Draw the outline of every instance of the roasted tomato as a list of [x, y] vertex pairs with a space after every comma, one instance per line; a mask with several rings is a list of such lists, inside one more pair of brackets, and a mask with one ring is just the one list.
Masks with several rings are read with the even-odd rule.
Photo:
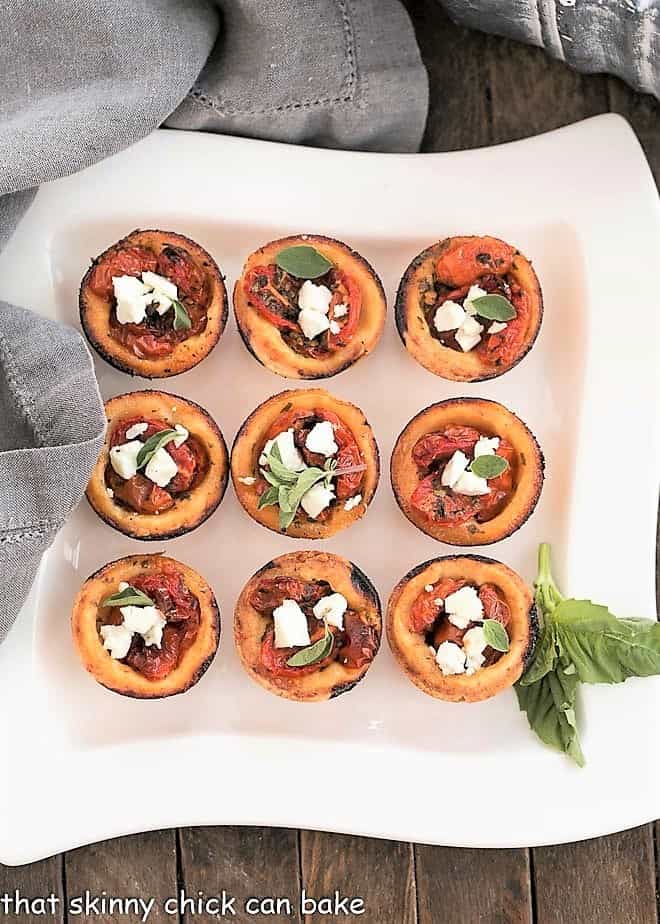
[[[197, 572], [178, 561], [157, 554], [129, 556], [110, 563], [88, 578], [77, 596], [72, 615], [72, 628], [75, 645], [84, 665], [100, 684], [122, 695], [139, 698], [160, 698], [184, 692], [198, 681], [211, 663], [217, 649], [220, 631], [219, 611], [212, 590]], [[100, 633], [101, 626], [120, 622], [122, 617], [117, 608], [102, 607], [103, 600], [117, 590], [122, 580], [141, 590], [151, 598], [166, 620], [161, 645], [146, 645], [141, 635], [135, 634], [127, 655], [122, 659], [115, 659], [105, 649]]]
[[[398, 331], [407, 349], [425, 368], [447, 379], [459, 381], [481, 381], [501, 375], [517, 364], [533, 346], [542, 321], [543, 303], [539, 283], [531, 264], [519, 251], [501, 240], [487, 237], [453, 237], [435, 244], [417, 256], [408, 267], [399, 286], [395, 310]], [[472, 286], [477, 286], [487, 294], [503, 296], [515, 308], [516, 316], [491, 331], [492, 321], [476, 315], [481, 327], [476, 343], [471, 344], [457, 337], [457, 329], [439, 330], [435, 323], [436, 312], [447, 300], [463, 306]]]
[[[242, 662], [250, 676], [271, 692], [297, 701], [318, 701], [331, 698], [352, 688], [365, 674], [379, 648], [381, 629], [379, 599], [371, 582], [356, 566], [342, 558], [325, 553], [299, 552], [281, 556], [257, 572], [244, 587], [236, 606], [234, 627], [236, 644]], [[343, 594], [347, 603], [342, 630], [328, 624], [333, 637], [332, 647], [320, 661], [296, 667], [287, 663], [302, 647], [275, 648], [273, 612], [286, 599], [295, 600], [306, 614], [311, 644], [323, 639], [326, 630], [323, 622], [313, 614], [314, 604], [333, 593]]]
[[113, 294], [113, 277], [128, 275], [138, 277], [144, 272], [148, 271], [155, 272], [157, 265], [157, 255], [147, 247], [139, 246], [126, 246], [122, 247], [118, 245], [117, 249], [112, 249], [106, 252], [94, 265], [88, 281], [90, 287], [94, 293], [104, 298], [111, 298]]
[[[390, 647], [397, 661], [410, 680], [426, 693], [437, 698], [458, 702], [475, 702], [489, 698], [510, 687], [518, 680], [532, 656], [537, 635], [538, 625], [532, 594], [520, 576], [500, 562], [479, 556], [464, 555], [437, 558], [419, 565], [403, 577], [393, 591], [388, 604], [387, 630]], [[435, 652], [444, 641], [461, 645], [466, 632], [474, 623], [464, 629], [454, 626], [438, 606], [434, 612], [425, 600], [443, 598], [466, 585], [477, 589], [484, 608], [484, 616], [500, 621], [505, 626], [509, 639], [508, 652], [498, 652], [487, 646], [483, 653], [486, 660], [472, 673], [444, 674], [436, 661]], [[429, 593], [424, 589], [429, 586], [433, 588]]]

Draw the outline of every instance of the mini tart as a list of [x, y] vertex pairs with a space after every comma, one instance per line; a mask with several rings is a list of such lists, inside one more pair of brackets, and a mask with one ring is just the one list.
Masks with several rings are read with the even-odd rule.
[[[373, 350], [382, 335], [387, 308], [382, 282], [372, 267], [362, 256], [340, 241], [319, 235], [308, 234], [292, 236], [270, 242], [251, 254], [247, 259], [243, 271], [234, 288], [234, 311], [241, 336], [246, 346], [259, 362], [280, 376], [293, 379], [318, 379], [331, 377], [346, 369]], [[257, 311], [250, 302], [245, 286], [246, 275], [255, 267], [273, 264], [278, 253], [283, 249], [301, 245], [313, 246], [338, 269], [348, 274], [357, 285], [361, 295], [361, 308], [357, 328], [348, 343], [319, 358], [304, 355], [291, 348], [284, 340], [279, 329]]]
[[359, 489], [362, 499], [358, 505], [347, 511], [342, 500], [332, 505], [328, 517], [323, 521], [316, 521], [308, 517], [302, 509], [284, 534], [294, 538], [317, 539], [327, 538], [345, 529], [363, 516], [374, 495], [379, 480], [380, 470], [379, 452], [371, 427], [360, 409], [349, 402], [337, 398], [319, 388], [282, 391], [259, 405], [245, 421], [236, 435], [231, 454], [231, 468], [232, 480], [238, 499], [248, 514], [257, 522], [271, 530], [279, 533], [279, 508], [275, 506], [259, 508], [259, 477], [254, 485], [246, 485], [241, 478], [259, 476], [259, 456], [266, 441], [266, 435], [270, 427], [282, 414], [294, 409], [325, 410], [336, 415], [352, 434], [366, 467]]
[[[450, 545], [475, 546], [496, 542], [509, 536], [522, 526], [534, 510], [540, 495], [544, 477], [544, 458], [535, 437], [526, 425], [512, 412], [499, 403], [487, 399], [456, 398], [439, 402], [430, 406], [412, 418], [398, 437], [391, 459], [391, 482], [398, 505], [407, 518], [424, 533]], [[411, 497], [422, 479], [412, 455], [416, 443], [425, 435], [443, 430], [449, 426], [474, 427], [482, 436], [492, 437], [496, 436], [510, 444], [513, 488], [503, 508], [490, 519], [480, 523], [474, 518], [464, 523], [451, 525], [435, 522], [412, 506]]]
[[[157, 230], [135, 230], [105, 251], [93, 261], [82, 281], [79, 296], [79, 308], [82, 327], [87, 338], [96, 351], [109, 363], [122, 372], [147, 378], [163, 378], [179, 374], [192, 368], [204, 359], [217, 343], [225, 327], [228, 314], [228, 300], [222, 273], [213, 259], [201, 246], [185, 236], [172, 232]], [[137, 356], [133, 349], [113, 336], [111, 329], [114, 300], [112, 295], [100, 295], [93, 287], [99, 266], [108, 263], [116, 268], [116, 275], [140, 275], [139, 261], [124, 263], [118, 254], [132, 248], [144, 248], [158, 257], [168, 247], [184, 251], [204, 277], [205, 309], [200, 319], [198, 331], [178, 341], [167, 355], [158, 357]]]
[[[395, 315], [398, 332], [407, 350], [427, 370], [446, 379], [456, 381], [483, 381], [497, 377], [517, 365], [531, 349], [539, 332], [543, 313], [543, 299], [538, 279], [530, 261], [512, 246], [496, 238], [488, 237], [465, 236], [448, 238], [433, 245], [415, 257], [406, 270], [399, 285], [395, 306]], [[490, 354], [480, 345], [466, 352], [444, 345], [431, 329], [429, 319], [436, 306], [424, 310], [424, 292], [435, 291], [434, 286], [439, 283], [436, 267], [440, 258], [458, 248], [463, 248], [465, 259], [455, 278], [457, 282], [442, 290], [446, 296], [451, 290], [475, 284], [492, 270], [498, 271], [498, 254], [510, 255], [511, 263], [506, 278], [519, 286], [524, 294], [519, 307], [520, 321], [516, 323], [515, 336], [503, 355], [499, 355], [503, 335], [483, 336], [483, 341], [492, 341], [494, 353]], [[510, 322], [512, 336], [514, 322]]]
[[[98, 516], [111, 526], [130, 537], [143, 540], [159, 540], [173, 538], [194, 530], [214, 512], [224, 496], [228, 479], [228, 452], [222, 433], [207, 411], [188, 399], [162, 391], [146, 390], [127, 393], [110, 399], [104, 404], [108, 424], [105, 442], [93, 471], [86, 492], [87, 499]], [[204, 457], [205, 465], [201, 478], [196, 478], [190, 490], [175, 496], [174, 506], [157, 514], [137, 512], [109, 494], [106, 482], [106, 472], [109, 466], [109, 443], [115, 425], [124, 420], [141, 417], [161, 420], [170, 428], [179, 423], [186, 428]]]
[[[125, 696], [143, 699], [163, 698], [185, 692], [199, 681], [216, 654], [220, 635], [220, 615], [213, 591], [197, 572], [185, 564], [159, 554], [130, 555], [109, 563], [90, 576], [81, 587], [74, 603], [71, 622], [74, 643], [84, 667], [103, 687]], [[101, 613], [109, 614], [110, 608], [101, 608], [100, 603], [116, 591], [120, 581], [131, 582], [143, 576], [161, 572], [165, 569], [179, 573], [189, 591], [198, 599], [200, 620], [197, 634], [192, 644], [181, 653], [177, 666], [165, 677], [159, 680], [151, 680], [127, 664], [113, 658], [105, 648], [99, 630]]]
[[[411, 681], [426, 693], [436, 698], [457, 702], [478, 702], [489, 698], [512, 686], [520, 677], [531, 659], [538, 632], [538, 621], [531, 591], [519, 575], [504, 564], [486, 557], [467, 555], [441, 557], [426, 562], [409, 571], [395, 587], [389, 599], [386, 621], [388, 642], [397, 661]], [[503, 653], [495, 663], [478, 669], [474, 674], [444, 675], [438, 666], [423, 633], [414, 631], [410, 623], [411, 607], [427, 585], [436, 583], [445, 578], [462, 579], [477, 587], [486, 584], [494, 585], [504, 598], [509, 607], [511, 618], [507, 631], [509, 638], [509, 650]]]
[[[369, 579], [355, 564], [339, 556], [322, 552], [302, 551], [283, 555], [269, 562], [253, 575], [244, 587], [236, 604], [234, 622], [234, 638], [241, 661], [248, 674], [264, 688], [281, 697], [301, 702], [317, 702], [331, 699], [354, 688], [365, 675], [379, 648], [382, 630], [381, 607], [378, 593]], [[251, 605], [251, 596], [263, 581], [284, 577], [310, 582], [326, 582], [331, 589], [327, 591], [343, 594], [348, 603], [348, 609], [358, 613], [362, 622], [369, 627], [374, 646], [371, 661], [359, 667], [350, 667], [341, 663], [339, 659], [321, 662], [316, 670], [296, 676], [279, 677], [268, 669], [262, 661], [262, 641], [273, 625], [272, 617], [262, 614]]]

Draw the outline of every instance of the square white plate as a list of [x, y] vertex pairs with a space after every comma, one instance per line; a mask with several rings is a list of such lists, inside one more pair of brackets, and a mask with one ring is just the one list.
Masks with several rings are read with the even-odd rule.
[[[246, 255], [261, 243], [290, 232], [322, 232], [345, 240], [362, 252], [383, 277], [391, 307], [384, 337], [373, 355], [324, 385], [364, 408], [380, 446], [384, 469], [376, 499], [361, 522], [323, 545], [357, 562], [378, 586], [384, 605], [394, 584], [412, 565], [452, 550], [418, 532], [398, 511], [389, 486], [388, 460], [395, 437], [413, 414], [438, 399], [464, 394], [496, 398], [519, 413], [537, 435], [547, 458], [547, 477], [537, 512], [516, 536], [483, 550], [533, 579], [537, 543], [550, 540], [560, 583], [571, 596], [591, 596], [619, 614], [652, 616], [657, 462], [657, 258], [660, 251], [657, 193], [637, 141], [626, 122], [611, 114], [522, 142], [477, 151], [407, 156], [331, 152], [191, 133], [162, 131], [86, 172], [45, 186], [0, 260], [0, 296], [77, 326], [77, 288], [90, 258], [136, 226], [180, 230], [213, 253], [232, 287]], [[658, 679], [585, 690], [582, 741], [589, 765], [581, 771], [534, 740], [511, 691], [481, 705], [455, 705], [429, 699], [404, 679], [385, 644], [364, 682], [346, 697], [313, 707], [279, 700], [255, 685], [242, 670], [232, 644], [232, 605], [247, 577], [272, 556], [307, 545], [261, 529], [242, 512], [230, 488], [217, 513], [195, 533], [167, 543], [167, 552], [201, 570], [217, 592], [224, 624], [218, 657], [198, 686], [184, 696], [157, 702], [130, 701], [102, 689], [81, 669], [69, 637], [70, 602], [85, 576], [107, 561], [151, 545], [128, 540], [102, 523], [83, 502], [46, 557], [33, 593], [0, 654], [0, 733], [5, 757], [0, 766], [0, 861], [14, 865], [109, 836], [174, 825], [237, 823], [298, 826], [450, 845], [513, 846], [575, 840], [638, 824], [659, 816]], [[407, 355], [396, 334], [391, 306], [399, 277], [415, 253], [444, 235], [487, 232], [512, 241], [533, 259], [544, 290], [546, 313], [539, 342], [519, 367], [489, 384], [453, 385], [426, 372]], [[157, 384], [200, 402], [217, 418], [229, 445], [244, 417], [265, 397], [292, 386], [259, 366], [243, 347], [232, 319], [215, 352], [194, 371]], [[96, 361], [104, 397], [146, 386]], [[317, 780], [349, 780], [346, 798], [320, 798]], [[163, 781], [162, 799], [141, 798], [142, 782], [153, 777]], [[168, 780], [195, 779], [175, 801]], [[357, 775], [366, 793], [352, 800]], [[443, 797], [442, 781], [451, 780], [451, 798]]]

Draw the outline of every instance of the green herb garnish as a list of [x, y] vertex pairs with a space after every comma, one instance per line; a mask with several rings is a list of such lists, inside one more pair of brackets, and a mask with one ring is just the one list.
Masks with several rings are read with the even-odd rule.
[[314, 279], [326, 274], [334, 265], [314, 247], [307, 245], [296, 245], [279, 251], [275, 259], [276, 265], [294, 277], [304, 279]]
[[291, 656], [286, 663], [288, 667], [302, 667], [310, 665], [323, 660], [330, 654], [334, 641], [333, 633], [329, 629], [326, 622], [324, 625], [325, 631], [323, 637], [316, 642], [307, 647], [300, 650]]
[[474, 459], [468, 469], [476, 475], [487, 479], [491, 479], [500, 475], [509, 468], [509, 464], [507, 460], [501, 456], [494, 454], [484, 454]]
[[154, 434], [145, 441], [138, 453], [136, 463], [138, 469], [146, 466], [156, 452], [167, 444], [181, 435], [177, 430], [171, 429], [167, 429]]
[[262, 475], [270, 486], [259, 498], [258, 509], [270, 506], [279, 506], [279, 525], [281, 530], [286, 530], [292, 523], [305, 493], [318, 482], [325, 481], [326, 487], [330, 486], [331, 481], [337, 474], [336, 461], [331, 459], [327, 460], [323, 469], [309, 465], [300, 471], [292, 471], [283, 464], [278, 445], [274, 442], [266, 456], [266, 466], [260, 469]]
[[470, 300], [479, 316], [485, 319], [502, 322], [507, 322], [518, 316], [515, 308], [508, 299], [501, 295], [495, 294], [489, 294]]
[[509, 638], [505, 628], [499, 621], [492, 619], [485, 619], [483, 623], [484, 636], [488, 645], [495, 650], [501, 652], [507, 652], [509, 649]]
[[189, 330], [192, 326], [192, 321], [186, 309], [179, 300], [172, 300], [172, 305], [174, 312], [173, 327], [175, 331]]
[[154, 601], [142, 592], [129, 585], [121, 591], [118, 591], [102, 601], [101, 606], [114, 607], [118, 607], [131, 605], [136, 606], [155, 606]]
[[568, 755], [581, 767], [585, 763], [580, 744], [576, 716], [576, 700], [579, 683], [619, 683], [633, 676], [642, 677], [660, 674], [660, 622], [646, 619], [618, 619], [605, 607], [586, 600], [567, 599], [560, 592], [551, 573], [550, 546], [546, 542], [539, 547], [538, 574], [535, 584], [535, 598], [541, 624], [541, 630], [532, 661], [515, 687], [520, 709], [526, 713], [531, 728], [543, 742]]

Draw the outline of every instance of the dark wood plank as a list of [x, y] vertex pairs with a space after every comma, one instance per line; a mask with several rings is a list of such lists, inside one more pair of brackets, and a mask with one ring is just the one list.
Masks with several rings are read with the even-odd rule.
[[[280, 915], [254, 918], [259, 920], [300, 922], [300, 867], [297, 831], [286, 829], [227, 827], [183, 829], [179, 832], [182, 883], [189, 896], [197, 896], [198, 890], [209, 896], [221, 895], [223, 888], [229, 896], [235, 897], [235, 916], [219, 916], [218, 920], [243, 920], [243, 913], [247, 899], [274, 898], [288, 899], [291, 907], [290, 914], [282, 905]], [[184, 912], [182, 920], [191, 923], [200, 919]]]
[[489, 109], [489, 91], [484, 57], [488, 42], [487, 36], [456, 26], [441, 8], [436, 0], [403, 0], [414, 23], [418, 43], [429, 75], [430, 105], [422, 151], [446, 151], [485, 146], [492, 143]]
[[610, 76], [608, 80], [609, 99], [611, 111], [621, 114], [629, 121], [637, 134], [644, 149], [657, 183], [660, 187], [660, 103], [653, 97], [636, 93], [619, 79]]
[[440, 920], [445, 924], [465, 924], [478, 921], [482, 924], [529, 924], [532, 920], [532, 905], [528, 851], [524, 849], [510, 850], [476, 850], [423, 846], [415, 846], [419, 916], [419, 924], [434, 924]]
[[[11, 899], [15, 899], [17, 891], [22, 898], [30, 899], [48, 899], [52, 895], [57, 900], [52, 904], [43, 904], [43, 910], [48, 916], [43, 915], [41, 904], [29, 905], [27, 911], [25, 905], [18, 905], [19, 914], [13, 916], [17, 908], [13, 903], [6, 908], [0, 904], [0, 920], [15, 920], [32, 924], [46, 920], [58, 924], [63, 924], [65, 918], [62, 857], [54, 857], [21, 867], [8, 867], [0, 865], [0, 896], [7, 894]], [[30, 907], [34, 913], [29, 912]]]
[[581, 75], [549, 56], [540, 48], [530, 47], [492, 35], [488, 41], [486, 63], [491, 97], [491, 110], [493, 142], [499, 143], [531, 136], [607, 111], [609, 107], [606, 77]]
[[533, 860], [537, 917], [538, 924], [604, 924], [657, 924], [656, 887], [652, 824], [605, 837], [574, 844], [533, 849]]
[[[367, 838], [317, 832], [303, 831], [301, 835], [301, 859], [303, 884], [307, 894], [316, 898], [333, 896], [335, 890], [340, 890], [342, 896], [363, 899], [365, 911], [358, 916], [356, 905], [350, 920], [358, 920], [366, 924], [384, 924], [391, 921], [397, 924], [413, 924], [417, 921], [413, 853], [411, 844]], [[316, 914], [304, 916], [305, 923], [322, 924], [345, 919], [343, 915]]]
[[[176, 833], [171, 829], [115, 839], [68, 852], [65, 857], [65, 883], [68, 903], [84, 895], [87, 890], [94, 896], [101, 896], [104, 891], [108, 897], [141, 899], [147, 902], [153, 898], [155, 903], [147, 918], [151, 924], [176, 921], [177, 917], [166, 914], [163, 905], [169, 897], [176, 897], [177, 887]], [[142, 921], [142, 911], [130, 909], [130, 913], [123, 915], [118, 913], [95, 916], [70, 915], [69, 920], [123, 921], [131, 924]]]

